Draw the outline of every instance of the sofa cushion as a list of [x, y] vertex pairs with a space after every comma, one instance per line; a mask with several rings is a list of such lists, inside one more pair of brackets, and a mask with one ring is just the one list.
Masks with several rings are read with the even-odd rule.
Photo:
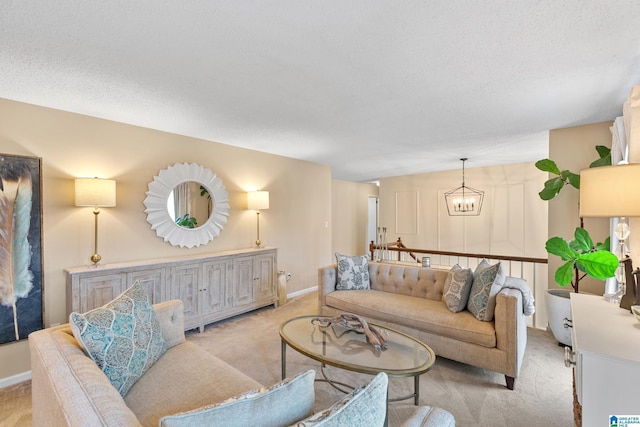
[[314, 387], [315, 371], [310, 370], [291, 378], [287, 379], [270, 387], [250, 391], [214, 404], [183, 413], [163, 417], [160, 421], [160, 427], [221, 426], [229, 427], [260, 426], [287, 426], [309, 415], [312, 411], [315, 398]]
[[506, 275], [502, 266], [501, 261], [491, 266], [485, 258], [476, 268], [473, 275], [473, 283], [471, 289], [467, 306], [468, 310], [478, 319], [484, 321], [489, 321], [493, 320], [496, 302], [496, 296], [500, 291], [504, 285], [506, 279]]
[[460, 312], [466, 308], [472, 283], [473, 283], [473, 274], [471, 269], [466, 269], [457, 264], [450, 269], [444, 285], [443, 299], [448, 308], [453, 312]]
[[103, 306], [82, 314], [74, 312], [69, 315], [70, 325], [74, 335], [86, 353], [103, 371], [111, 383], [121, 395], [125, 396], [134, 383], [145, 373], [166, 350], [164, 339], [153, 308], [145, 291], [136, 280], [132, 286], [112, 301]]
[[132, 387], [124, 400], [136, 415], [142, 425], [157, 425], [162, 417], [192, 410], [224, 400], [247, 391], [262, 387], [261, 384], [212, 354], [192, 342], [187, 341], [168, 350]]
[[386, 373], [383, 372], [376, 375], [366, 386], [356, 389], [326, 410], [317, 413], [310, 417], [295, 424], [296, 427], [358, 427], [365, 426], [369, 427], [384, 426], [386, 417], [387, 407], [387, 398], [388, 378]]
[[469, 311], [465, 310], [458, 313], [453, 313], [449, 310], [444, 302], [374, 290], [355, 290], [350, 292], [340, 291], [335, 291], [326, 295], [326, 305], [339, 311], [354, 313], [376, 322], [387, 322], [412, 328], [470, 343], [492, 348], [496, 346], [496, 336], [494, 322], [479, 322]]
[[336, 289], [341, 290], [368, 289], [370, 288], [370, 284], [368, 264], [368, 260], [366, 256], [348, 256], [337, 253], [336, 254], [338, 273]]
[[410, 267], [400, 264], [369, 262], [370, 288], [375, 290], [408, 295], [433, 300], [442, 301], [444, 284], [449, 270], [445, 269], [414, 267]]

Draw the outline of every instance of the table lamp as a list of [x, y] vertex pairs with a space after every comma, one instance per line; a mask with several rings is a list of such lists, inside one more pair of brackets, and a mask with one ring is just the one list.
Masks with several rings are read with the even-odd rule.
[[261, 209], [269, 209], [269, 191], [253, 191], [247, 193], [247, 202], [248, 209], [256, 211], [257, 219], [257, 238], [255, 242], [255, 248], [262, 248], [262, 243], [260, 239], [259, 218]]
[[621, 262], [619, 271], [616, 275], [619, 286], [616, 292], [612, 295], [604, 297], [614, 302], [621, 302], [626, 292], [624, 266], [622, 262], [628, 257], [627, 241], [630, 234], [630, 228], [626, 218], [640, 216], [640, 193], [637, 188], [640, 180], [640, 163], [611, 166], [605, 166], [586, 169], [580, 172], [580, 217], [617, 217], [621, 218], [616, 226], [614, 232], [619, 241], [615, 252]]
[[89, 206], [94, 207], [94, 254], [89, 258], [96, 267], [102, 258], [98, 253], [98, 216], [100, 212], [100, 207], [116, 207], [116, 181], [112, 180], [96, 178], [79, 178], [75, 180], [75, 206]]

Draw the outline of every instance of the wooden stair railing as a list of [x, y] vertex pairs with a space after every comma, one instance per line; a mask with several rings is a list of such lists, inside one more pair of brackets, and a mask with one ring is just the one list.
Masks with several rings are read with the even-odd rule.
[[401, 254], [406, 253], [417, 262], [422, 262], [416, 254], [421, 254], [440, 255], [467, 258], [489, 259], [530, 263], [547, 264], [548, 258], [538, 258], [514, 256], [476, 253], [469, 253], [450, 251], [433, 250], [409, 248], [404, 245], [399, 236], [396, 242], [390, 243], [385, 247], [378, 245], [371, 241], [369, 246], [371, 259], [375, 261], [375, 254], [376, 250], [387, 250], [391, 252], [397, 252], [397, 261], [401, 261]]

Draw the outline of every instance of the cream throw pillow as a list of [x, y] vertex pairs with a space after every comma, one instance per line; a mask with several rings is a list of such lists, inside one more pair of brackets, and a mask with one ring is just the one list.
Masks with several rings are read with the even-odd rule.
[[473, 274], [471, 269], [462, 268], [460, 265], [456, 264], [450, 270], [444, 284], [443, 299], [449, 310], [455, 313], [463, 310], [466, 308], [473, 281]]

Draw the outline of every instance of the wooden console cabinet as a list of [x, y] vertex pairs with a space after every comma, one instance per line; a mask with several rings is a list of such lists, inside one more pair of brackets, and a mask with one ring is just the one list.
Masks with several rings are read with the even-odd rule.
[[201, 255], [130, 262], [71, 268], [65, 270], [67, 287], [67, 314], [74, 312], [85, 312], [109, 302], [130, 286], [137, 280], [145, 288], [153, 303], [174, 299], [182, 299], [185, 309], [185, 331], [198, 327], [202, 333], [206, 324], [268, 305], [277, 305], [277, 248], [247, 249], [220, 252]]
[[582, 407], [582, 427], [609, 425], [609, 415], [640, 415], [640, 402], [637, 394], [640, 382], [640, 324], [628, 310], [622, 309], [616, 304], [608, 303], [600, 296], [571, 293], [571, 309], [573, 324], [573, 351], [565, 354], [566, 365], [574, 364], [575, 386], [578, 401]]

